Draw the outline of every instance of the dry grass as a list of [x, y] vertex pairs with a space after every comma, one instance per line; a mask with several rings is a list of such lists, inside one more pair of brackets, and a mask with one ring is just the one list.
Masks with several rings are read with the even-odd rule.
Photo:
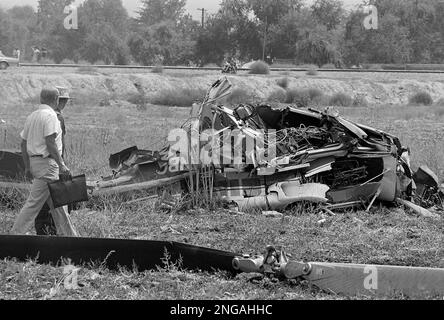
[[[94, 75], [98, 73], [98, 68], [97, 68], [93, 66], [82, 66], [78, 68], [77, 69], [77, 73], [84, 74], [89, 74]], [[80, 62], [79, 63], [80, 65]]]
[[227, 102], [232, 105], [235, 105], [243, 103], [253, 103], [256, 99], [256, 98], [253, 93], [241, 88], [235, 88], [227, 99]]
[[206, 90], [202, 89], [194, 88], [187, 88], [183, 89], [175, 88], [173, 89], [165, 89], [156, 94], [153, 98], [149, 99], [151, 103], [157, 105], [169, 106], [186, 107], [191, 107], [193, 103], [197, 102], [202, 101], [206, 94]]
[[275, 90], [268, 96], [267, 100], [268, 102], [281, 103], [285, 103], [287, 99], [287, 94], [286, 90], [285, 90], [281, 88]]
[[[311, 261], [437, 267], [444, 252], [440, 244], [443, 229], [436, 222], [411, 216], [399, 210], [376, 210], [371, 213], [347, 213], [331, 218], [322, 226], [317, 223], [322, 217], [313, 213], [274, 219], [266, 218], [259, 215], [232, 215], [222, 210], [211, 212], [203, 210], [191, 210], [172, 215], [156, 211], [154, 203], [146, 203], [131, 207], [116, 207], [97, 212], [81, 211], [73, 214], [73, 221], [83, 236], [90, 236], [177, 241], [241, 253], [260, 253], [269, 244], [281, 245], [297, 259]], [[219, 273], [212, 274], [188, 272], [181, 270], [138, 273], [131, 271], [111, 272], [98, 267], [82, 267], [79, 279], [84, 286], [80, 290], [70, 292], [63, 289], [55, 295], [54, 299], [214, 299], [345, 299], [346, 297], [326, 294], [291, 281], [278, 283], [273, 283], [266, 280], [250, 283], [251, 275], [241, 275], [235, 278]], [[37, 265], [31, 262], [26, 264], [5, 261], [0, 263], [0, 285], [8, 290], [2, 290], [0, 298], [8, 298], [43, 299], [63, 276], [61, 268]], [[7, 222], [0, 225], [0, 230], [11, 226], [13, 214], [7, 214]], [[161, 232], [163, 226], [169, 226], [177, 232]]]
[[348, 107], [349, 107], [353, 105], [353, 100], [350, 96], [345, 93], [336, 93], [338, 94], [334, 94], [329, 100], [329, 105], [333, 106]]

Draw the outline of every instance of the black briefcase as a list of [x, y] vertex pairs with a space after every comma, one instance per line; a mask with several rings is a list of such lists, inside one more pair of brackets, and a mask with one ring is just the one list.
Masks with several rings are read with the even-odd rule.
[[84, 202], [89, 200], [88, 195], [85, 175], [81, 175], [79, 176], [62, 178], [58, 181], [48, 183], [48, 186], [53, 203], [55, 209], [63, 206], [75, 204], [80, 202]]

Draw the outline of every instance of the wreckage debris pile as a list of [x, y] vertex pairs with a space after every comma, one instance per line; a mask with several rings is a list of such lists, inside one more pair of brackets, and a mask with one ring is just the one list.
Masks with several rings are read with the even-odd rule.
[[[275, 131], [274, 141], [268, 134], [264, 135], [265, 145], [276, 148], [276, 158], [272, 159], [258, 157], [252, 166], [244, 166], [242, 170], [250, 175], [234, 187], [229, 180], [242, 180], [241, 173], [235, 174], [227, 173], [235, 166], [225, 165], [215, 168], [222, 178], [226, 180], [226, 192], [222, 192], [222, 198], [240, 203], [247, 201], [255, 207], [258, 203], [263, 206], [263, 200], [251, 201], [255, 197], [267, 197], [266, 202], [270, 202], [269, 195], [275, 191], [278, 195], [278, 202], [285, 204], [291, 203], [291, 197], [295, 202], [310, 199], [325, 200], [335, 208], [354, 207], [377, 200], [394, 203], [399, 198], [411, 201], [415, 199], [417, 203], [429, 206], [433, 203], [442, 205], [442, 191], [438, 189], [437, 179], [431, 179], [435, 188], [420, 188], [418, 194], [411, 167], [408, 149], [402, 146], [398, 138], [384, 132], [348, 121], [331, 109], [321, 112], [293, 107], [275, 109], [268, 105], [246, 105], [242, 104], [232, 109], [222, 106], [214, 107], [200, 118], [201, 123], [216, 123], [215, 130], [222, 130], [227, 127], [240, 130], [247, 136], [260, 136], [262, 132]], [[306, 193], [317, 184], [319, 192], [315, 197]], [[252, 179], [258, 180], [249, 187], [247, 181]], [[221, 146], [222, 142], [216, 139], [215, 148]], [[229, 193], [230, 189], [237, 189], [237, 194]], [[280, 183], [292, 184], [292, 187], [282, 185], [276, 186]], [[426, 170], [425, 176], [429, 178], [432, 173]], [[261, 155], [267, 152], [263, 150], [255, 150]], [[325, 185], [329, 191], [322, 195]], [[257, 185], [264, 187], [258, 192]], [[277, 208], [269, 205], [268, 210]], [[425, 179], [430, 186], [430, 179]], [[303, 186], [307, 187], [304, 194]], [[244, 153], [244, 159], [249, 155]], [[289, 194], [285, 192], [291, 190]]]

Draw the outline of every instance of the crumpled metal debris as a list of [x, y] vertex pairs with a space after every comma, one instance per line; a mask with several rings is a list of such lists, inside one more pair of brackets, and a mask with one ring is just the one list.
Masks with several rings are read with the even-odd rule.
[[[398, 138], [388, 133], [344, 119], [331, 107], [321, 112], [316, 110], [299, 108], [291, 105], [276, 107], [266, 104], [243, 104], [230, 108], [223, 105], [224, 98], [230, 93], [232, 86], [227, 78], [221, 78], [211, 86], [203, 103], [192, 107], [191, 119], [198, 119], [197, 123], [190, 121], [185, 126], [190, 137], [197, 130], [200, 134], [206, 130], [212, 130], [211, 143], [190, 144], [191, 148], [200, 149], [206, 148], [213, 152], [218, 148], [230, 148], [242, 153], [242, 160], [252, 160], [247, 163], [235, 163], [231, 160], [221, 159], [205, 165], [205, 172], [200, 170], [204, 165], [182, 166], [177, 172], [168, 172], [168, 166], [179, 161], [182, 154], [172, 152], [170, 144], [159, 152], [141, 151], [135, 146], [110, 157], [110, 166], [115, 170], [113, 176], [96, 183], [95, 187], [104, 188], [121, 184], [127, 184], [172, 177], [188, 172], [192, 180], [182, 184], [182, 191], [192, 193], [198, 190], [199, 180], [211, 180], [211, 195], [238, 205], [240, 211], [255, 209], [266, 211], [283, 210], [297, 202], [311, 202], [322, 204], [322, 208], [328, 211], [355, 207], [369, 210], [375, 202], [406, 205], [400, 199], [427, 208], [443, 209], [444, 193], [437, 176], [428, 168], [423, 166], [414, 174], [410, 164], [410, 150], [402, 145]], [[245, 140], [249, 137], [262, 137], [266, 144], [274, 143], [276, 151], [275, 158], [263, 158], [246, 153]], [[223, 134], [230, 130], [238, 130], [243, 138], [235, 145], [224, 146]], [[264, 146], [255, 146], [255, 153], [266, 153]], [[267, 133], [272, 131], [275, 139], [271, 140]]]

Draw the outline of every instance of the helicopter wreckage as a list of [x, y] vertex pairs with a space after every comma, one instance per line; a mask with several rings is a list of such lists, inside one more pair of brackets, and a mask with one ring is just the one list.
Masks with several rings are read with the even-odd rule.
[[[110, 164], [113, 174], [98, 181], [89, 181], [88, 186], [91, 197], [113, 194], [124, 194], [176, 185], [182, 194], [204, 194], [211, 199], [219, 199], [236, 206], [241, 210], [285, 210], [298, 203], [315, 203], [327, 212], [351, 208], [369, 210], [376, 202], [390, 206], [402, 205], [425, 217], [440, 217], [443, 211], [444, 189], [436, 175], [424, 165], [414, 172], [410, 166], [410, 150], [403, 146], [398, 138], [382, 131], [346, 120], [331, 109], [322, 112], [290, 106], [273, 107], [267, 104], [247, 105], [242, 104], [230, 109], [223, 105], [223, 100], [231, 91], [231, 84], [227, 78], [222, 78], [211, 86], [202, 104], [193, 106], [190, 120], [181, 129], [170, 135], [169, 141], [162, 150], [154, 152], [132, 147], [110, 156]], [[411, 296], [419, 294], [444, 295], [444, 269], [303, 262], [294, 261], [280, 248], [268, 247], [263, 255], [251, 256], [175, 243], [134, 240], [17, 236], [0, 236], [0, 258], [13, 257], [22, 260], [38, 256], [41, 263], [58, 263], [61, 258], [70, 258], [73, 263], [80, 264], [103, 260], [110, 269], [138, 266], [139, 271], [156, 268], [161, 262], [166, 249], [175, 260], [181, 258], [184, 269], [201, 270], [224, 270], [234, 273], [261, 273], [272, 277], [305, 280], [326, 291], [345, 294], [383, 295], [398, 292]], [[26, 184], [13, 182], [22, 172], [20, 153], [4, 152], [0, 164], [5, 181], [0, 183], [1, 187], [26, 188]]]
[[236, 205], [241, 212], [251, 209], [264, 210], [284, 210], [300, 202], [319, 203], [324, 210], [331, 211], [347, 208], [369, 209], [377, 202], [390, 205], [403, 205], [423, 216], [435, 217], [443, 211], [444, 192], [437, 176], [427, 166], [421, 166], [415, 173], [410, 166], [410, 150], [403, 146], [398, 138], [385, 132], [346, 120], [331, 108], [322, 112], [290, 106], [273, 107], [267, 104], [239, 105], [230, 109], [219, 103], [231, 90], [231, 83], [225, 77], [213, 84], [202, 105], [194, 105], [191, 114], [191, 119], [181, 129], [170, 135], [168, 145], [159, 152], [147, 151], [132, 147], [110, 157], [110, 165], [114, 172], [112, 176], [89, 184], [95, 195], [152, 188], [180, 182], [184, 193], [207, 192], [210, 198], [217, 198]]

